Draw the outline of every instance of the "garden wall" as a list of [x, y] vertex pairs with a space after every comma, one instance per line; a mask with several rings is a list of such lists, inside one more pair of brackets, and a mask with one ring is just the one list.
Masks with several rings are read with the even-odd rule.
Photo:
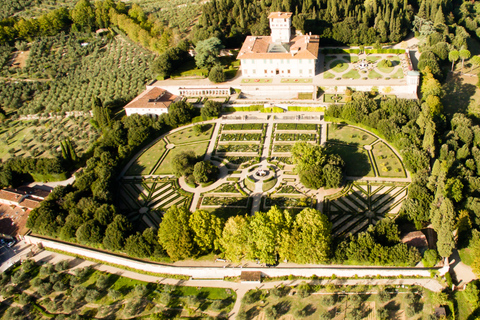
[[338, 277], [374, 277], [378, 275], [393, 277], [399, 276], [410, 277], [420, 276], [421, 277], [431, 277], [429, 269], [423, 268], [403, 268], [385, 267], [381, 268], [371, 267], [324, 267], [318, 268], [314, 267], [296, 268], [243, 268], [221, 267], [179, 267], [143, 262], [106, 253], [45, 239], [39, 237], [27, 235], [25, 238], [26, 243], [37, 245], [40, 242], [44, 247], [64, 251], [73, 254], [103, 261], [113, 264], [121, 265], [126, 267], [154, 273], [189, 275], [193, 278], [219, 278], [240, 276], [242, 271], [260, 271], [266, 276], [273, 277], [286, 276], [291, 275], [305, 277], [310, 277], [314, 275], [321, 277], [329, 277], [334, 274]]

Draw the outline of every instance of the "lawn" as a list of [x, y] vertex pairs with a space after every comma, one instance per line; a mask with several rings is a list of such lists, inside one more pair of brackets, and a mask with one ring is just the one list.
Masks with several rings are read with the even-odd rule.
[[392, 67], [384, 66], [379, 66], [377, 63], [377, 69], [384, 73], [388, 74], [392, 72], [394, 69], [394, 63], [392, 63]]
[[335, 129], [335, 125], [329, 124], [327, 128], [327, 141], [358, 146], [368, 145], [372, 143], [378, 139], [368, 132], [361, 129], [346, 125], [337, 125]]
[[323, 96], [324, 102], [329, 103], [343, 103], [345, 102], [344, 97], [345, 99], [345, 95], [341, 94], [336, 94], [338, 95], [332, 94], [324, 94]]
[[335, 72], [340, 73], [346, 71], [348, 68], [348, 63], [343, 60], [335, 60], [330, 63], [329, 68]]
[[313, 95], [312, 93], [305, 92], [303, 93], [298, 93], [298, 97], [296, 98], [303, 100], [311, 100]]
[[366, 58], [367, 62], [372, 63], [373, 63], [383, 58], [379, 56], [369, 56]]
[[172, 78], [187, 77], [204, 78], [209, 75], [208, 74], [208, 70], [206, 69], [199, 69], [196, 67], [195, 60], [193, 59], [188, 59], [182, 63], [181, 67], [174, 71], [171, 76]]
[[323, 73], [323, 78], [326, 79], [334, 79], [335, 77], [335, 75], [327, 71]]
[[377, 72], [373, 70], [371, 70], [368, 75], [368, 78], [371, 79], [379, 79], [383, 78], [383, 76]]
[[356, 147], [343, 144], [339, 144], [327, 143], [327, 149], [332, 152], [339, 154], [341, 158], [345, 161], [346, 171], [346, 175], [349, 176], [359, 177], [366, 176], [374, 177], [375, 175], [371, 164], [369, 158], [367, 151], [362, 148], [358, 148]]
[[356, 70], [350, 70], [350, 71], [342, 75], [342, 78], [345, 79], [359, 79], [360, 77], [360, 75], [358, 71]]
[[383, 142], [377, 142], [373, 147], [372, 152], [375, 159], [376, 164], [378, 173], [380, 177], [401, 178], [406, 177], [401, 161], [395, 153]]
[[478, 80], [477, 77], [473, 77], [454, 75], [448, 72], [446, 83], [442, 86], [446, 94], [442, 99], [442, 102], [444, 106], [444, 110], [448, 117], [452, 116], [456, 113], [467, 113], [480, 119], [480, 108], [478, 104], [480, 100], [480, 90], [475, 86]]
[[192, 151], [199, 157], [204, 155], [209, 145], [209, 140], [204, 142], [198, 142], [194, 144], [182, 145], [178, 145], [173, 149], [169, 150], [167, 155], [162, 162], [155, 172], [154, 175], [169, 174], [173, 174], [172, 162], [175, 156], [180, 153], [186, 151]]
[[461, 261], [467, 265], [471, 266], [470, 265], [474, 262], [472, 261], [474, 260], [471, 254], [471, 250], [468, 248], [463, 248], [459, 250], [458, 250], [460, 257]]
[[277, 182], [277, 178], [275, 177], [272, 178], [268, 180], [263, 182], [262, 186], [262, 190], [265, 192], [273, 188]]
[[400, 68], [392, 75], [391, 76], [392, 79], [400, 79], [404, 78], [404, 74], [402, 68]]
[[194, 131], [193, 127], [191, 127], [178, 131], [174, 133], [170, 134], [166, 137], [169, 142], [173, 144], [178, 144], [195, 142], [200, 141], [209, 140], [214, 128], [214, 124], [206, 124], [203, 133], [196, 135]]
[[161, 139], [147, 150], [138, 158], [134, 162], [129, 168], [125, 175], [148, 175], [154, 167], [157, 162], [161, 157], [165, 151], [165, 147], [166, 145], [165, 140]]

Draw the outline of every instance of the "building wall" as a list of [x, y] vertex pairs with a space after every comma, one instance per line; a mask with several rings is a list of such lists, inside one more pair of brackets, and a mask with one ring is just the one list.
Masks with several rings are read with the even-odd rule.
[[287, 42], [290, 40], [291, 36], [291, 18], [278, 18], [276, 19], [269, 19], [271, 32], [272, 41], [274, 42], [279, 41], [283, 42]]
[[306, 78], [315, 76], [315, 59], [241, 59], [242, 76], [246, 78], [269, 78], [274, 77], [297, 78]]
[[164, 113], [168, 113], [168, 109], [166, 108], [125, 108], [126, 115], [129, 116], [132, 114], [149, 115], [160, 115]]

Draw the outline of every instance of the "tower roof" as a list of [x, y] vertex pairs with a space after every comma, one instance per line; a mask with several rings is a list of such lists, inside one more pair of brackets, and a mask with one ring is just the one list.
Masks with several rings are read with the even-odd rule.
[[292, 13], [290, 12], [271, 12], [268, 17], [270, 19], [286, 19], [291, 17], [292, 15]]

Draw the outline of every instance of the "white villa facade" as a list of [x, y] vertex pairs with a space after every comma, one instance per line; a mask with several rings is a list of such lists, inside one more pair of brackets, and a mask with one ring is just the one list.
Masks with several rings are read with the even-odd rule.
[[291, 21], [292, 13], [280, 12], [272, 12], [269, 16], [269, 20], [271, 32], [271, 36], [248, 36], [239, 52], [237, 57], [241, 62], [242, 76], [246, 78], [310, 78], [315, 76], [316, 66], [319, 49], [319, 36], [313, 35], [302, 35], [291, 38]]

